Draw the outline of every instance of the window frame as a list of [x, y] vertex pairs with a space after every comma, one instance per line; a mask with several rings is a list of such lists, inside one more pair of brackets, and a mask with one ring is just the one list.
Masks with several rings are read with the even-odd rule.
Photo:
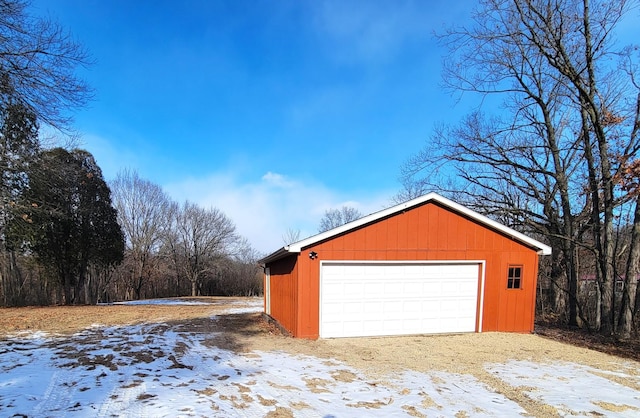
[[[509, 264], [507, 268], [507, 287], [506, 285], [507, 290], [523, 290], [523, 274], [524, 266], [520, 264]], [[519, 272], [519, 275], [516, 275], [516, 272]]]

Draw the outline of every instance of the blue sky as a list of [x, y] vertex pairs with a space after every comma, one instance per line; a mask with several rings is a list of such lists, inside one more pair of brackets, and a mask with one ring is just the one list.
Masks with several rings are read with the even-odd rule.
[[162, 186], [173, 199], [221, 209], [234, 221], [239, 231], [261, 252], [271, 252], [284, 245], [282, 237], [288, 228], [300, 230], [303, 237], [316, 233], [324, 210], [350, 204], [365, 214], [390, 206], [392, 196], [401, 188], [398, 180], [401, 164], [422, 147], [436, 123], [456, 120], [464, 110], [439, 87], [442, 51], [432, 36], [434, 31], [467, 18], [475, 1], [391, 1], [197, 0], [188, 1], [138, 0], [34, 0], [32, 12], [53, 17], [87, 48], [96, 63], [81, 73], [95, 91], [95, 101], [75, 115], [75, 126], [82, 135], [81, 146], [92, 152], [108, 181], [124, 168], [136, 170], [141, 177]]

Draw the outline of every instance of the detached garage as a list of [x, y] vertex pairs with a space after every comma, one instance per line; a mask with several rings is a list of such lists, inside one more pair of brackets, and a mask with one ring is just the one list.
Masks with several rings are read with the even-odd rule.
[[551, 254], [550, 247], [436, 194], [431, 193], [284, 247], [261, 260], [265, 273], [265, 312], [296, 337], [315, 339], [325, 338], [495, 331], [520, 332], [533, 332], [538, 261], [538, 256]]

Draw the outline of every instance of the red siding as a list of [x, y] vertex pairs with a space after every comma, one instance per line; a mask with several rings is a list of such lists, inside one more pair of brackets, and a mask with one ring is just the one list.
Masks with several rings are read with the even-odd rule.
[[[503, 235], [432, 202], [424, 204], [303, 249], [296, 260], [300, 276], [290, 273], [281, 276], [294, 282], [298, 279], [298, 289], [290, 282], [277, 295], [274, 291], [274, 266], [282, 262], [270, 263], [272, 279], [272, 314], [297, 337], [314, 338], [319, 337], [319, 280], [320, 260], [358, 260], [362, 261], [421, 260], [484, 260], [486, 263], [482, 331], [532, 332], [533, 328], [538, 255], [535, 251]], [[507, 271], [510, 264], [523, 265], [522, 289], [507, 289]], [[314, 260], [309, 259], [308, 254], [313, 249], [319, 256]], [[281, 303], [287, 308], [279, 308], [277, 315], [274, 307]], [[296, 270], [291, 264], [290, 258], [286, 259], [291, 271]], [[297, 315], [290, 310], [297, 308]], [[292, 301], [293, 294], [297, 299]]]
[[292, 255], [269, 264], [270, 276], [271, 316], [279, 322], [284, 328], [288, 330], [294, 335], [296, 335], [297, 321], [296, 314], [298, 306], [297, 288], [298, 276], [296, 269], [297, 254]]

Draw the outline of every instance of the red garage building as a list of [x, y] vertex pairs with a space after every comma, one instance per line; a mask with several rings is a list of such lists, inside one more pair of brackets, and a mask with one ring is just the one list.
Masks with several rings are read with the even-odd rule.
[[296, 337], [315, 339], [320, 338], [494, 331], [529, 332], [533, 331], [539, 255], [551, 254], [550, 247], [434, 193], [431, 193], [286, 246], [262, 259], [265, 273], [265, 312]]

